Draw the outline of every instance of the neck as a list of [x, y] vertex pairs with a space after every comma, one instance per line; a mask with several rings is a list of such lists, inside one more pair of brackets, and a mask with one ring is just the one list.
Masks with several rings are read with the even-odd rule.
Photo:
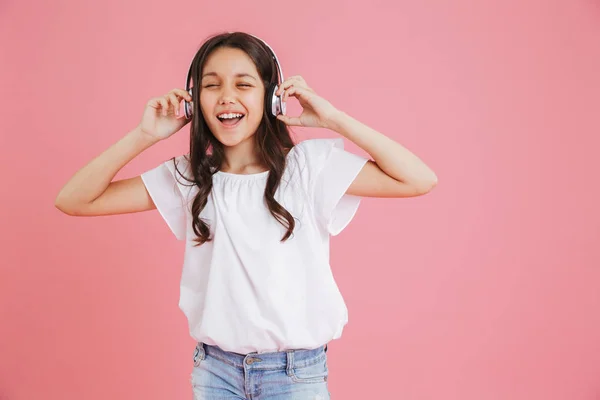
[[266, 169], [259, 156], [253, 136], [242, 142], [234, 146], [224, 146], [224, 159], [221, 168], [222, 172], [227, 172], [239, 174], [248, 174], [262, 172]]

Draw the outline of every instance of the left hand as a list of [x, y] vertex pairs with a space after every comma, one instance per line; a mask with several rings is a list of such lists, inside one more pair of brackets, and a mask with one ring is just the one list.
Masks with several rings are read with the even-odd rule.
[[297, 98], [303, 110], [300, 116], [295, 117], [284, 115], [279, 115], [276, 117], [287, 125], [292, 126], [313, 127], [328, 128], [331, 123], [332, 119], [339, 111], [329, 102], [316, 94], [314, 90], [310, 88], [301, 76], [293, 76], [288, 78], [281, 84], [276, 92], [277, 96], [283, 93], [282, 101], [286, 101], [291, 96]]

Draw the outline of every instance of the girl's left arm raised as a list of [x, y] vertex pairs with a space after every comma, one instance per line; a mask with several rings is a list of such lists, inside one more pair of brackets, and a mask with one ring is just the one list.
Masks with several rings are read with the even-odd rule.
[[284, 101], [291, 96], [297, 98], [304, 111], [299, 117], [293, 117], [281, 115], [277, 118], [291, 126], [318, 127], [330, 129], [345, 137], [367, 152], [374, 159], [367, 162], [353, 182], [347, 190], [347, 194], [366, 197], [412, 197], [425, 194], [432, 190], [437, 184], [437, 175], [421, 159], [397, 142], [337, 109], [330, 103], [318, 95], [309, 87], [301, 76], [293, 76], [283, 82], [276, 93], [283, 94]]

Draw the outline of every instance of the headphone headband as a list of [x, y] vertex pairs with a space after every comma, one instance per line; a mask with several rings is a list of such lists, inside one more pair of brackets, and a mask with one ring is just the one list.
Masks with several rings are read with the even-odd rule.
[[281, 67], [278, 59], [274, 51], [269, 44], [268, 44], [263, 40], [258, 37], [251, 34], [248, 35], [252, 36], [263, 43], [269, 50], [271, 53], [276, 65], [278, 73], [278, 84], [279, 84], [283, 83], [284, 79]]

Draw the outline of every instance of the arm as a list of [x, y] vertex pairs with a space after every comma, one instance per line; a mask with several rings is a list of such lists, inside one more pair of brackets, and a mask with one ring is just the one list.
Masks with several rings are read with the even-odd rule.
[[295, 117], [279, 115], [278, 119], [291, 126], [320, 127], [333, 130], [352, 141], [372, 156], [374, 160], [367, 163], [355, 179], [346, 192], [348, 194], [367, 197], [409, 197], [422, 195], [430, 191], [437, 183], [437, 177], [433, 171], [415, 155], [395, 141], [356, 120], [335, 108], [331, 103], [316, 94], [314, 90], [309, 87], [301, 76], [294, 76], [287, 78], [280, 86], [276, 94], [282, 94], [284, 102], [289, 96], [297, 97], [303, 109], [302, 115]]
[[374, 160], [367, 163], [348, 189], [347, 194], [360, 196], [383, 197], [411, 197], [425, 194], [432, 190], [437, 184], [437, 176], [429, 167], [414, 154], [400, 144], [379, 132], [363, 124], [339, 110], [331, 115], [326, 126], [352, 141], [372, 156]]
[[182, 99], [192, 100], [191, 96], [185, 90], [176, 88], [163, 96], [153, 98], [147, 103], [140, 124], [121, 139], [90, 162], [73, 176], [62, 189], [55, 200], [55, 206], [68, 215], [89, 216], [119, 214], [143, 211], [156, 208], [140, 176], [113, 182], [114, 177], [125, 165], [142, 152], [154, 144], [171, 136], [190, 121], [185, 118], [179, 118], [180, 103]]
[[90, 162], [75, 174], [60, 191], [55, 201], [55, 206], [60, 210], [68, 215], [81, 216], [106, 215], [143, 211], [156, 208], [145, 188], [140, 176], [112, 182], [114, 177], [125, 165], [142, 152], [158, 141], [144, 133], [137, 127]]

